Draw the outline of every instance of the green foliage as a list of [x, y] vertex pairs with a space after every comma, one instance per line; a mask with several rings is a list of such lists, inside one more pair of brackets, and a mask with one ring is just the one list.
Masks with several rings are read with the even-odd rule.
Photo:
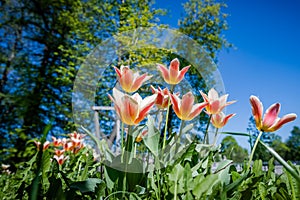
[[241, 146], [240, 147], [234, 137], [230, 136], [226, 136], [221, 142], [221, 154], [227, 158], [228, 159], [232, 160], [237, 163], [242, 163], [244, 160], [248, 155], [247, 149], [243, 149]]

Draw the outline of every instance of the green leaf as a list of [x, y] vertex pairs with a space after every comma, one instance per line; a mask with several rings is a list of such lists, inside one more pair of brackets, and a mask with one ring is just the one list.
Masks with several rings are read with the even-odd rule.
[[265, 200], [267, 195], [267, 190], [265, 184], [263, 182], [259, 182], [258, 187], [259, 193], [262, 200]]
[[90, 192], [95, 192], [95, 188], [97, 187], [97, 184], [100, 184], [100, 188], [105, 187], [105, 184], [103, 180], [96, 178], [90, 178], [84, 181], [81, 181], [75, 182], [70, 185], [70, 188], [81, 190], [79, 191], [83, 193]]
[[204, 178], [201, 182], [197, 183], [194, 184], [196, 184], [192, 192], [197, 198], [201, 198], [204, 194], [208, 194], [207, 195], [211, 194], [213, 186], [219, 181], [218, 178], [219, 176], [216, 174], [210, 174]]
[[149, 114], [147, 124], [148, 131], [147, 135], [143, 138], [144, 143], [151, 153], [156, 157], [158, 156], [159, 151], [158, 151], [160, 135], [159, 131], [155, 128], [153, 119]]
[[245, 136], [249, 137], [252, 136], [247, 133], [235, 132], [220, 132], [220, 134], [234, 135], [237, 136]]

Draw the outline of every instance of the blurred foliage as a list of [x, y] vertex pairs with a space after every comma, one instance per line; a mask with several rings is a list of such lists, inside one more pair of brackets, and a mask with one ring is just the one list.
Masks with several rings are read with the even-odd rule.
[[221, 142], [221, 154], [227, 158], [227, 159], [232, 160], [236, 163], [243, 163], [245, 159], [246, 158], [248, 157], [248, 153], [247, 149], [243, 148], [240, 146], [238, 144], [235, 138], [231, 136], [226, 136]]

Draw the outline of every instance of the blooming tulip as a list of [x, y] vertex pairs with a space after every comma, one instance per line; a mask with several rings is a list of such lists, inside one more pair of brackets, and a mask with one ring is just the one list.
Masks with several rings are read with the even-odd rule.
[[[48, 150], [49, 145], [50, 147], [50, 142], [49, 141], [45, 141], [43, 144], [43, 150], [44, 152], [47, 148]], [[35, 144], [38, 150], [40, 149], [41, 142], [37, 141], [34, 141]]]
[[135, 125], [142, 121], [148, 113], [154, 104], [157, 96], [157, 94], [154, 94], [143, 99], [141, 97], [138, 93], [136, 93], [132, 96], [125, 94], [114, 88], [113, 91], [113, 98], [110, 94], [109, 97], [114, 103], [114, 106], [117, 114], [120, 118], [122, 122], [128, 125]]
[[181, 120], [185, 120], [186, 121], [191, 120], [201, 113], [202, 109], [209, 103], [203, 102], [205, 103], [199, 103], [194, 105], [194, 95], [190, 92], [189, 92], [184, 95], [183, 94], [182, 101], [177, 95], [171, 94], [170, 94], [174, 112]]
[[64, 162], [66, 160], [70, 157], [66, 156], [64, 156], [63, 154], [59, 156], [56, 155], [55, 154], [53, 158], [57, 161], [59, 165], [62, 165]]
[[164, 79], [168, 84], [175, 85], [182, 81], [186, 72], [187, 72], [190, 67], [191, 66], [187, 66], [185, 67], [181, 70], [179, 70], [179, 66], [180, 64], [178, 59], [176, 58], [171, 61], [169, 69], [167, 69], [164, 65], [160, 64], [158, 64], [158, 68], [161, 72]]
[[217, 128], [221, 128], [227, 124], [228, 120], [234, 116], [236, 115], [234, 114], [230, 114], [226, 116], [225, 115], [223, 112], [219, 112], [221, 113], [214, 114], [212, 115], [211, 122], [213, 125], [214, 126]]
[[154, 94], [157, 94], [157, 97], [155, 102], [156, 106], [160, 109], [164, 109], [168, 107], [169, 99], [169, 92], [167, 88], [165, 88], [162, 90], [159, 86], [158, 89], [155, 89], [151, 84], [151, 89]]
[[138, 72], [134, 73], [128, 66], [124, 66], [122, 65], [120, 69], [119, 69], [115, 67], [114, 68], [118, 76], [118, 80], [122, 88], [125, 92], [132, 93], [138, 90], [145, 81], [149, 80], [152, 76], [148, 76], [146, 73], [142, 75], [139, 75]]
[[256, 124], [257, 129], [263, 132], [273, 132], [277, 130], [283, 126], [283, 125], [296, 119], [297, 115], [293, 113], [289, 114], [286, 115], [281, 118], [277, 117], [280, 111], [280, 104], [276, 103], [270, 106], [266, 111], [264, 115], [264, 117], [262, 117], [263, 111], [263, 106], [261, 102], [258, 98], [258, 97], [252, 95], [251, 97], [250, 95], [250, 102], [252, 107], [252, 111]]
[[208, 95], [207, 95], [201, 91], [200, 92], [204, 100], [204, 101], [208, 103], [206, 107], [206, 112], [209, 114], [216, 114], [221, 112], [224, 108], [225, 107], [231, 104], [237, 102], [235, 101], [226, 102], [227, 100], [228, 94], [226, 94], [220, 97], [219, 96], [218, 92], [213, 88], [209, 90]]

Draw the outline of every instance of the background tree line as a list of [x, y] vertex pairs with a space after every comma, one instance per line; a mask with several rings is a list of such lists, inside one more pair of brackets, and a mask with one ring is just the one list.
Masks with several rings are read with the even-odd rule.
[[[275, 150], [283, 159], [288, 160], [294, 162], [300, 163], [300, 127], [295, 126], [291, 132], [289, 136], [286, 141], [282, 141], [282, 138], [274, 133], [264, 133], [261, 138], [262, 141], [267, 144]], [[241, 147], [233, 136], [226, 136], [221, 143], [222, 146], [221, 151], [222, 155], [229, 159], [231, 159], [235, 162], [242, 163], [247, 156], [248, 152], [246, 148]], [[249, 141], [250, 150], [252, 149], [256, 138], [259, 132], [256, 128], [254, 120], [252, 116], [249, 120], [249, 124], [247, 130], [247, 131], [250, 136], [248, 141]], [[259, 159], [266, 163], [271, 159], [272, 155], [259, 143], [256, 150], [254, 154], [254, 160]]]

